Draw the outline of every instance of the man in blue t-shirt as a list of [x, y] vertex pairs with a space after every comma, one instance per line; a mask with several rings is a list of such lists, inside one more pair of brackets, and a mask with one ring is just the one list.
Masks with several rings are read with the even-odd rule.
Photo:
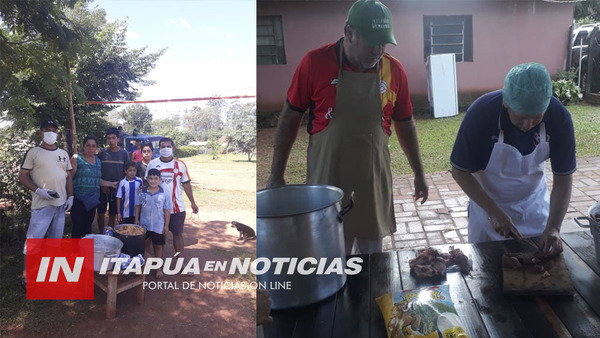
[[[541, 252], [547, 256], [554, 256], [563, 251], [559, 232], [569, 204], [572, 186], [572, 175], [576, 168], [575, 142], [574, 129], [570, 114], [558, 100], [552, 97], [552, 86], [550, 77], [544, 66], [538, 63], [528, 63], [514, 66], [506, 76], [503, 89], [483, 95], [470, 106], [458, 132], [451, 156], [452, 171], [453, 177], [469, 197], [469, 242], [477, 242], [499, 240], [513, 236], [518, 238], [542, 235]], [[545, 161], [550, 157], [553, 174], [553, 190], [549, 198], [545, 172]]]

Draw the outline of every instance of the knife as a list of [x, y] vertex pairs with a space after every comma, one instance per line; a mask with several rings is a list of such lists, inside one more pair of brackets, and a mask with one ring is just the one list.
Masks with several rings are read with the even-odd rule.
[[539, 247], [537, 246], [535, 242], [533, 242], [530, 238], [526, 238], [524, 237], [521, 239], [520, 239], [512, 232], [511, 231], [510, 235], [512, 238], [518, 241], [522, 241], [526, 243], [534, 248], [539, 251]]

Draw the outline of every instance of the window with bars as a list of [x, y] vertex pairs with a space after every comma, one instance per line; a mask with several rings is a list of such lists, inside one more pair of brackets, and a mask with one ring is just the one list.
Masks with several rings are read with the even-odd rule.
[[423, 16], [424, 46], [424, 60], [430, 55], [450, 53], [454, 53], [457, 62], [473, 62], [473, 56], [472, 19], [472, 15], [455, 15], [451, 16]]
[[282, 20], [281, 16], [257, 16], [257, 65], [282, 64], [286, 64], [285, 50], [284, 46], [282, 24]]

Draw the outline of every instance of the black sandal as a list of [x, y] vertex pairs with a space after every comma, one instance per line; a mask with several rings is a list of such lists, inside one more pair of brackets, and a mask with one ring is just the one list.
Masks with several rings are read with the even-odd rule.
[[21, 283], [21, 285], [24, 291], [25, 290], [26, 292], [26, 286], [27, 282], [26, 277], [20, 277]]

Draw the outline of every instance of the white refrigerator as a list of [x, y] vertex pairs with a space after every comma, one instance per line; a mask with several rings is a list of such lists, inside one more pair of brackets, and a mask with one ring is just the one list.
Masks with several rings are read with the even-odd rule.
[[429, 56], [426, 64], [428, 72], [428, 97], [430, 106], [430, 110], [434, 118], [456, 116], [458, 113], [458, 106], [455, 54], [438, 54]]

